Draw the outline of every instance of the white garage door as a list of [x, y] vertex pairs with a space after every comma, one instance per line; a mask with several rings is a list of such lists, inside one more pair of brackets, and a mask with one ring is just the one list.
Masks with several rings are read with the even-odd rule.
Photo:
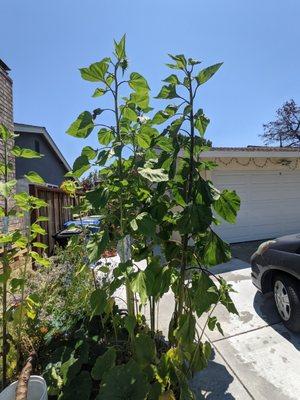
[[244, 172], [240, 171], [234, 172], [227, 172], [215, 171], [212, 176], [212, 180], [215, 186], [219, 189], [225, 188], [235, 190], [239, 195], [241, 199], [241, 207], [236, 224], [232, 225], [222, 221], [222, 225], [215, 228], [216, 232], [225, 240], [232, 243], [253, 240], [272, 238], [287, 234], [291, 234], [300, 232], [300, 171], [294, 171], [283, 172], [275, 171], [262, 171], [255, 172]]

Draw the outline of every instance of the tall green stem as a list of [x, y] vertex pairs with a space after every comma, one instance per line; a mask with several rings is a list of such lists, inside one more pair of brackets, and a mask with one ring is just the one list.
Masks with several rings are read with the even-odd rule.
[[[2, 337], [3, 335], [2, 344], [2, 383], [3, 389], [6, 385], [7, 379], [7, 355], [8, 351], [7, 328], [7, 279], [9, 271], [9, 265], [8, 252], [7, 245], [4, 245], [2, 261], [3, 269], [3, 282], [2, 305]], [[8, 145], [7, 141], [3, 141], [4, 147], [4, 182], [7, 183], [8, 181], [8, 151], [7, 147]], [[8, 200], [6, 196], [4, 198], [4, 213], [5, 217], [4, 228], [6, 234], [8, 230]]]
[[[189, 117], [190, 127], [190, 136], [189, 159], [189, 172], [186, 190], [186, 196], [185, 200], [187, 205], [191, 200], [192, 191], [194, 180], [194, 149], [195, 145], [194, 110], [193, 111], [194, 102], [191, 72], [187, 71], [187, 75], [189, 83], [189, 88], [188, 86], [189, 94], [189, 99], [190, 113]], [[180, 273], [179, 288], [178, 304], [178, 308], [177, 313], [178, 317], [182, 314], [184, 302], [184, 285], [186, 276], [187, 260], [187, 251], [189, 238], [187, 233], [182, 237], [182, 261]]]
[[[122, 140], [120, 132], [119, 115], [119, 110], [118, 99], [119, 91], [118, 93], [119, 86], [117, 76], [118, 67], [118, 63], [116, 63], [115, 68], [115, 87], [113, 92], [114, 100], [114, 106], [116, 126], [116, 134], [119, 142], [122, 143]], [[120, 261], [123, 262], [127, 261], [126, 258], [126, 250], [127, 242], [124, 236], [124, 226], [123, 224], [124, 216], [123, 197], [121, 192], [120, 197], [120, 226], [121, 242]], [[130, 315], [135, 315], [134, 306], [134, 296], [128, 281], [126, 281], [126, 294], [128, 313]], [[123, 178], [122, 153], [122, 148], [118, 153], [118, 166], [119, 178], [121, 182]]]

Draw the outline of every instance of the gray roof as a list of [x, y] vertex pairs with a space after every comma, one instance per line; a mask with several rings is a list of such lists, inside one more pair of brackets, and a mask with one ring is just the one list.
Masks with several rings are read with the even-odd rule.
[[48, 132], [45, 127], [32, 125], [18, 123], [14, 123], [14, 131], [17, 133], [34, 133], [42, 135], [49, 145], [50, 147], [68, 171], [72, 169], [66, 160], [57, 146]]
[[248, 151], [246, 152], [253, 151], [272, 152], [276, 151], [281, 152], [285, 151], [294, 152], [298, 152], [300, 151], [300, 147], [279, 147], [261, 146], [249, 145], [245, 147], [212, 147], [211, 146], [210, 151]]

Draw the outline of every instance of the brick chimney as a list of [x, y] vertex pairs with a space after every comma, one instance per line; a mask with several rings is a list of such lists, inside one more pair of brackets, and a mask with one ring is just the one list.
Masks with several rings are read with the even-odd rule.
[[0, 123], [2, 123], [12, 132], [14, 128], [13, 123], [13, 105], [12, 84], [12, 80], [9, 76], [9, 72], [10, 70], [8, 66], [0, 59]]
[[[0, 59], [0, 123], [4, 124], [10, 131], [14, 131], [13, 116], [13, 93], [12, 88], [13, 82], [9, 75], [10, 68]], [[19, 226], [21, 221], [15, 217], [11, 217], [9, 224], [9, 230], [13, 229]], [[15, 160], [12, 154], [9, 158], [13, 166], [15, 166]], [[0, 220], [0, 232], [3, 225], [2, 217]], [[15, 167], [14, 170], [10, 179], [15, 178]], [[0, 143], [0, 152], [2, 153], [2, 149]], [[13, 146], [13, 141], [10, 145]], [[0, 199], [0, 206], [2, 202]]]

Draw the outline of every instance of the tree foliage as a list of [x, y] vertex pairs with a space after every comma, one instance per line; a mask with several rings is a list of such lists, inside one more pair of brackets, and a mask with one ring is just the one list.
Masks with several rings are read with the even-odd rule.
[[280, 147], [296, 147], [300, 146], [300, 108], [292, 98], [290, 101], [286, 101], [276, 112], [276, 119], [270, 122], [263, 125], [264, 132], [261, 136], [265, 144], [270, 145], [268, 144], [279, 143]]

